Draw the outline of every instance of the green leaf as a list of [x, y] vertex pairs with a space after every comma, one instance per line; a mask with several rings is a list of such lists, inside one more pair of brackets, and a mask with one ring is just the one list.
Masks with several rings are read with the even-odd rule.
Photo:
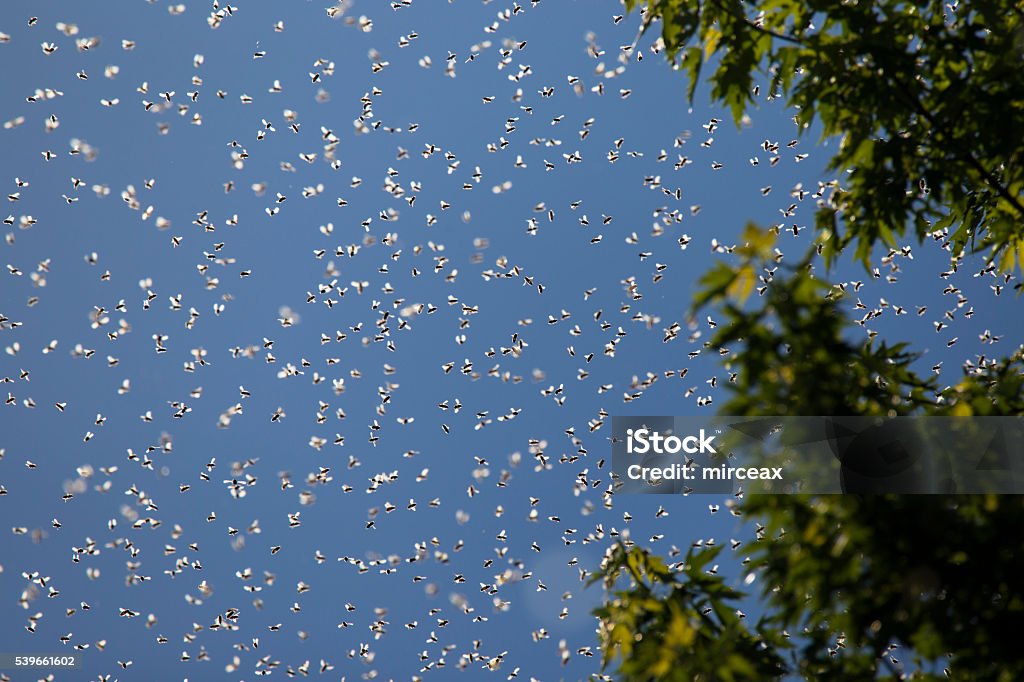
[[746, 264], [741, 267], [736, 275], [727, 288], [726, 294], [741, 304], [746, 301], [753, 289], [756, 282], [756, 273], [752, 265]]
[[718, 262], [715, 266], [704, 274], [699, 281], [700, 288], [693, 298], [693, 310], [698, 310], [712, 300], [721, 297], [733, 283], [737, 276], [737, 272], [726, 263]]

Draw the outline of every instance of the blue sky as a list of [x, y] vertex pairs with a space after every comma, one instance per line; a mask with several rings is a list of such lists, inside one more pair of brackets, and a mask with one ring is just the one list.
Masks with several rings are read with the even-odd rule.
[[[332, 20], [323, 3], [241, 4], [213, 30], [204, 3], [141, 3], [6, 2], [0, 12], [3, 121], [24, 120], [0, 131], [0, 176], [8, 194], [6, 235], [0, 284], [0, 313], [22, 326], [0, 329], [0, 372], [15, 403], [0, 410], [0, 650], [55, 653], [85, 643], [84, 668], [57, 679], [250, 679], [264, 655], [286, 667], [328, 659], [334, 678], [411, 679], [425, 662], [447, 664], [422, 678], [452, 679], [461, 655], [507, 653], [497, 674], [545, 680], [582, 679], [597, 670], [599, 658], [576, 654], [593, 645], [598, 588], [582, 589], [578, 570], [595, 568], [615, 528], [667, 552], [703, 538], [753, 537], [736, 519], [708, 511], [709, 498], [619, 497], [605, 510], [607, 429], [588, 432], [588, 421], [607, 415], [699, 414], [697, 396], [725, 397], [705, 382], [726, 375], [711, 352], [689, 359], [705, 338], [662, 343], [663, 329], [685, 319], [695, 279], [714, 262], [711, 240], [731, 245], [746, 222], [777, 223], [797, 182], [814, 191], [830, 151], [812, 132], [798, 137], [782, 103], [764, 101], [741, 131], [700, 92], [691, 112], [684, 78], [649, 51], [620, 63], [620, 49], [634, 41], [639, 21], [613, 2], [543, 2], [502, 18], [512, 3], [420, 2], [394, 12], [387, 3], [358, 2]], [[992, 351], [977, 340], [985, 328], [1015, 344], [1024, 325], [1011, 291], [996, 300], [986, 278], [964, 270], [947, 282], [938, 278], [948, 257], [931, 244], [915, 245], [895, 284], [869, 281], [859, 294], [866, 304], [928, 305], [926, 316], [884, 314], [873, 329], [926, 350], [922, 368], [942, 360], [951, 383], [961, 360]], [[931, 324], [956, 303], [942, 288], [959, 285], [976, 311], [937, 334]], [[479, 589], [507, 569], [533, 575], [499, 588], [506, 611]], [[17, 604], [36, 570], [60, 593]], [[257, 479], [239, 500], [229, 494], [233, 461]], [[364, 574], [338, 557], [398, 559], [390, 575], [373, 566]], [[844, 261], [830, 276], [834, 281], [871, 280], [859, 265]], [[660, 375], [640, 400], [623, 403], [632, 379]], [[779, 239], [791, 260], [806, 249], [808, 230]], [[653, 237], [656, 210], [679, 210], [684, 218]], [[210, 623], [237, 607], [237, 630], [209, 631]], [[813, 219], [813, 199], [804, 199], [792, 221], [807, 226]], [[325, 130], [334, 131], [338, 170], [325, 159]], [[400, 309], [418, 302], [438, 310], [400, 319]], [[238, 402], [245, 408], [225, 430], [217, 418]], [[249, 593], [235, 573], [247, 568], [262, 591]], [[394, 472], [398, 478], [367, 494], [369, 478]], [[760, 145], [765, 139], [782, 143], [777, 166]], [[73, 563], [73, 550], [92, 540], [98, 552]], [[89, 315], [100, 305], [110, 323], [91, 329]], [[127, 458], [153, 447], [151, 470]], [[25, 99], [48, 87], [63, 95], [31, 103]], [[467, 680], [484, 676], [482, 659], [470, 661]], [[632, 276], [644, 298], [633, 301], [623, 285]], [[537, 470], [531, 448], [543, 450], [551, 466]], [[306, 484], [321, 467], [331, 470], [325, 485]], [[159, 519], [158, 528], [131, 528], [138, 518]], [[93, 35], [102, 40], [84, 52], [74, 42]], [[294, 325], [281, 326], [283, 307], [298, 313]], [[389, 623], [379, 640], [369, 628], [379, 618]], [[404, 197], [384, 191], [386, 177], [403, 188]], [[583, 456], [564, 431], [572, 426], [582, 442]], [[350, 244], [363, 245], [354, 257], [334, 253]], [[207, 365], [183, 370], [202, 349]], [[426, 543], [426, 557], [409, 564], [418, 543]], [[613, 358], [602, 350], [623, 329]], [[374, 658], [346, 655], [366, 643]], [[233, 358], [230, 349], [249, 347], [254, 357]], [[448, 53], [454, 54], [455, 78], [444, 74]], [[134, 186], [138, 211], [121, 197]], [[77, 35], [63, 35], [57, 23], [77, 25]], [[303, 374], [277, 378], [289, 363]], [[123, 319], [130, 332], [108, 339]], [[583, 473], [597, 488], [575, 488]], [[374, 342], [378, 321], [390, 335]], [[527, 344], [513, 356], [513, 334]], [[558, 641], [572, 653], [563, 667]], [[637, 313], [658, 318], [649, 330]], [[168, 336], [157, 354], [153, 335]], [[236, 169], [231, 152], [248, 155]], [[75, 358], [77, 344], [95, 355]], [[478, 377], [460, 372], [467, 359]]]

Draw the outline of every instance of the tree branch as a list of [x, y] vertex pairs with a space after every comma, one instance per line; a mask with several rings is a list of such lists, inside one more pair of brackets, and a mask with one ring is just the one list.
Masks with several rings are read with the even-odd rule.
[[783, 41], [802, 46], [806, 44], [803, 39], [790, 35], [774, 31], [763, 26], [750, 19], [741, 12], [735, 12], [719, 0], [714, 3], [719, 9], [733, 17], [742, 21], [749, 27], [762, 33]]
[[[954, 153], [980, 173], [985, 183], [1000, 196], [1014, 207], [1022, 219], [1024, 219], [1024, 204], [1019, 197], [1013, 195], [980, 161], [972, 152], [959, 150], [959, 145], [957, 145], [958, 150]], [[949, 135], [949, 131], [943, 123], [932, 116], [917, 97], [909, 95], [909, 90], [904, 83], [897, 81], [897, 91], [906, 101], [912, 105], [919, 115], [933, 127], [948, 135], [951, 140], [955, 140], [954, 136]]]

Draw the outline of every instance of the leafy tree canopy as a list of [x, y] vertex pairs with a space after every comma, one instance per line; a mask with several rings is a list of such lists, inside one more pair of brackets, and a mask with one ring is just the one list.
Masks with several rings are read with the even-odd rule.
[[[888, 345], [884, 342], [857, 343], [851, 340], [853, 324], [840, 308], [846, 292], [814, 276], [810, 255], [796, 265], [778, 265], [770, 254], [774, 236], [748, 225], [736, 264], [719, 262], [703, 276], [694, 303], [695, 310], [715, 302], [723, 315], [710, 346], [720, 349], [726, 367], [737, 376], [728, 386], [732, 398], [721, 409], [721, 414], [741, 416], [820, 415], [889, 416], [919, 414], [942, 416], [983, 416], [1024, 415], [1024, 345], [1003, 359], [993, 358], [963, 365], [962, 378], [956, 385], [940, 387], [934, 376], [920, 377], [912, 366], [919, 356], [906, 342]], [[761, 307], [744, 305], [756, 279], [766, 283], [757, 290], [761, 297]]]
[[[734, 547], [745, 571], [753, 577], [764, 616], [751, 625], [735, 613], [745, 594], [726, 583], [714, 564], [724, 545], [694, 551], [671, 568], [646, 550], [627, 541], [610, 549], [595, 580], [603, 580], [610, 595], [597, 612], [605, 664], [616, 662], [620, 680], [763, 680], [795, 675], [807, 679], [946, 679], [945, 669], [956, 679], [1013, 680], [1024, 678], [1024, 660], [1017, 655], [1017, 635], [1024, 622], [1024, 559], [1019, 528], [1024, 527], [1024, 496], [775, 496], [763, 495], [731, 503], [731, 512], [754, 519], [753, 541]], [[1007, 358], [965, 367], [960, 383], [940, 388], [933, 377], [920, 378], [911, 366], [915, 357], [905, 345], [857, 344], [848, 341], [851, 324], [839, 309], [842, 293], [814, 276], [806, 261], [782, 271], [769, 266], [770, 234], [749, 229], [738, 266], [720, 265], [705, 275], [696, 306], [719, 300], [726, 315], [710, 345], [728, 350], [726, 364], [739, 376], [723, 415], [1024, 415], [1024, 346]], [[768, 275], [763, 307], [750, 310], [743, 307], [746, 273], [757, 265]]]
[[1020, 680], [1024, 674], [1018, 639], [1024, 612], [1024, 591], [1019, 580], [1024, 568], [1018, 533], [1024, 518], [1024, 497], [990, 496], [827, 497], [755, 496], [743, 505], [743, 512], [758, 518], [752, 543], [737, 548], [766, 614], [752, 622], [738, 607], [744, 595], [718, 574], [717, 560], [725, 545], [693, 550], [677, 565], [669, 566], [648, 551], [625, 540], [608, 551], [597, 578], [604, 581], [610, 596], [597, 612], [604, 660], [618, 662], [617, 677], [624, 682], [799, 679], [886, 680]]
[[[934, 236], [951, 252], [954, 267], [977, 251], [1006, 273], [1024, 264], [1024, 138], [1024, 9], [1013, 0], [981, 0], [965, 3], [841, 0], [662, 0], [643, 6], [637, 0], [624, 0], [628, 9], [641, 8], [643, 32], [660, 22], [659, 48], [689, 77], [691, 101], [704, 71], [713, 99], [727, 106], [738, 125], [756, 100], [759, 81], [793, 108], [800, 129], [820, 128], [824, 138], [840, 138], [829, 168], [840, 178], [818, 203], [816, 248], [795, 266], [781, 264], [772, 256], [773, 234], [748, 226], [734, 263], [719, 262], [702, 277], [693, 308], [716, 304], [724, 313], [712, 342], [735, 377], [723, 415], [1024, 415], [1024, 345], [1003, 358], [964, 363], [961, 380], [949, 387], [915, 372], [916, 353], [908, 344], [853, 343], [850, 322], [839, 307], [844, 292], [817, 277], [813, 267], [817, 254], [829, 265], [848, 245], [866, 267], [877, 244], [890, 246], [910, 228], [919, 241]], [[1024, 662], [1016, 639], [1024, 628], [1023, 496], [839, 496], [760, 496], [730, 501], [730, 512], [750, 518], [753, 537], [732, 546], [764, 616], [747, 619], [738, 608], [745, 595], [717, 572], [723, 543], [693, 549], [682, 561], [670, 565], [625, 537], [608, 551], [594, 580], [602, 582], [609, 596], [598, 611], [603, 660], [622, 680], [907, 679], [1024, 680]], [[756, 290], [760, 307], [745, 304]]]
[[[662, 0], [642, 6], [643, 31], [660, 22], [660, 39], [667, 57], [690, 77], [689, 94], [692, 101], [703, 69], [710, 69], [711, 98], [727, 106], [738, 125], [755, 101], [758, 80], [769, 82], [769, 97], [782, 97], [793, 110], [801, 131], [817, 123], [823, 138], [839, 138], [838, 150], [828, 164], [840, 179], [815, 214], [821, 247], [829, 263], [847, 245], [854, 244], [856, 258], [867, 265], [874, 244], [893, 246], [909, 225], [919, 239], [937, 232], [956, 253], [985, 249], [1005, 272], [1024, 260], [1024, 135], [1024, 81], [1024, 10], [1016, 0], [911, 3], [894, 0]], [[630, 10], [643, 5], [637, 0], [624, 0]]]

